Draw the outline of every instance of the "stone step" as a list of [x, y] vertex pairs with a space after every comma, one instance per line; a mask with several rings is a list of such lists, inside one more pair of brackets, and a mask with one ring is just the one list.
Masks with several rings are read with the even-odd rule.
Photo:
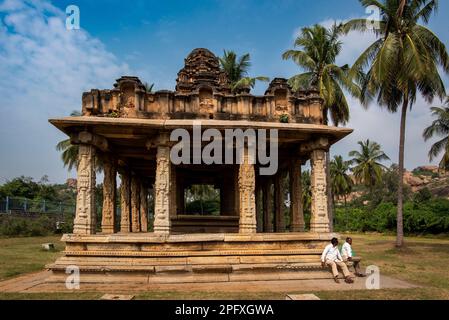
[[[193, 283], [206, 283], [229, 282], [261, 281], [276, 280], [300, 280], [323, 279], [331, 279], [332, 275], [330, 272], [316, 269], [312, 271], [275, 271], [255, 272], [237, 272], [227, 273], [217, 272], [195, 273], [191, 272], [181, 273], [155, 273], [133, 272], [86, 273], [81, 273], [80, 279], [80, 283], [121, 283], [164, 284]], [[51, 276], [46, 279], [46, 283], [65, 283], [68, 274], [61, 272], [54, 272]]]

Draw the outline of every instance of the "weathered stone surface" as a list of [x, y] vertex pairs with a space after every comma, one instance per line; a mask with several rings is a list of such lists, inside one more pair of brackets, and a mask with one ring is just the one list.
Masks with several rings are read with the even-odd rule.
[[103, 162], [103, 170], [104, 174], [103, 187], [103, 196], [102, 219], [102, 233], [114, 233], [116, 205], [116, 174], [117, 172], [115, 160], [110, 156], [108, 157], [104, 157]]
[[311, 216], [310, 228], [311, 232], [321, 232], [325, 233], [330, 231], [327, 203], [327, 179], [325, 167], [325, 151], [323, 150], [317, 149], [312, 151], [311, 156], [311, 187], [312, 193]]
[[121, 213], [120, 232], [131, 232], [131, 223], [130, 219], [131, 211], [131, 207], [130, 182], [131, 184], [129, 173], [125, 172], [121, 174], [121, 187], [120, 191], [121, 197]]
[[286, 300], [320, 300], [320, 298], [313, 294], [287, 294], [286, 296]]
[[105, 294], [99, 299], [102, 300], [132, 300], [134, 299], [134, 295], [130, 295], [116, 294]]
[[132, 232], [139, 232], [141, 231], [140, 226], [140, 182], [137, 176], [133, 175], [131, 179], [131, 228]]
[[77, 184], [77, 191], [76, 214], [74, 225], [74, 234], [94, 234], [96, 229], [95, 193], [94, 191], [96, 183], [95, 164], [95, 149], [92, 145], [80, 144], [79, 146], [77, 176], [78, 177]]
[[140, 189], [140, 223], [141, 231], [144, 232], [148, 232], [148, 188], [142, 182]]
[[271, 179], [266, 179], [266, 180], [263, 186], [263, 213], [264, 211], [263, 230], [265, 232], [273, 232], [273, 198], [271, 194], [271, 191], [272, 183]]
[[239, 173], [238, 181], [239, 185], [239, 196], [240, 212], [239, 231], [241, 233], [256, 233], [256, 215], [255, 192], [255, 174], [254, 165], [249, 163], [248, 155], [245, 155], [243, 162], [240, 166]]
[[275, 181], [274, 186], [274, 191], [275, 195], [274, 199], [275, 209], [275, 232], [285, 232], [285, 226], [284, 203], [285, 202], [284, 195], [284, 190], [282, 184], [282, 182], [285, 177], [285, 172], [282, 170], [276, 174], [274, 181]]
[[302, 196], [301, 168], [302, 161], [298, 160], [293, 160], [291, 166], [290, 170], [291, 206], [291, 232], [305, 232], [305, 225], [303, 209]]
[[170, 197], [170, 173], [171, 169], [170, 156], [170, 147], [162, 145], [157, 148], [156, 169], [155, 194], [155, 207], [154, 230], [155, 233], [164, 234], [169, 234], [171, 222], [170, 217], [170, 205], [169, 201]]

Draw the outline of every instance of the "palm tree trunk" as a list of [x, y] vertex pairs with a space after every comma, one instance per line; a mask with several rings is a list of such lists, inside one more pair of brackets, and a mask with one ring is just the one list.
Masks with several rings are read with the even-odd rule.
[[334, 206], [332, 190], [331, 182], [330, 167], [330, 151], [326, 152], [326, 168], [327, 192], [328, 212], [329, 224], [330, 228], [330, 232], [333, 232], [334, 220]]
[[398, 193], [397, 216], [397, 232], [396, 247], [402, 247], [403, 245], [403, 209], [403, 190], [404, 182], [403, 184], [404, 166], [404, 159], [405, 137], [406, 119], [409, 100], [407, 94], [405, 94], [401, 114], [400, 137], [399, 152], [399, 166], [398, 189]]

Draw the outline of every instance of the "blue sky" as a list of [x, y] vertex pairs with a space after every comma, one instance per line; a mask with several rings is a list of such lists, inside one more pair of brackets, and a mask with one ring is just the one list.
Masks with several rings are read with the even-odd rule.
[[[184, 1], [94, 1], [0, 0], [0, 183], [21, 174], [38, 178], [48, 173], [51, 182], [61, 182], [75, 174], [64, 169], [54, 145], [65, 136], [47, 123], [48, 118], [68, 115], [72, 110], [80, 109], [81, 92], [94, 88], [110, 88], [116, 77], [126, 74], [139, 76], [142, 80], [155, 83], [156, 89], [174, 89], [177, 71], [182, 67], [184, 58], [194, 47], [205, 47], [220, 55], [224, 49], [232, 49], [241, 54], [248, 52], [252, 58], [251, 74], [287, 78], [299, 72], [294, 64], [281, 59], [282, 52], [291, 47], [296, 32], [302, 27], [317, 23], [330, 25], [331, 21], [368, 16], [357, 0], [318, 0], [310, 1], [302, 0], [254, 1], [250, 0]], [[370, 138], [379, 142], [394, 162], [397, 158], [398, 130], [399, 117], [379, 109], [375, 104], [367, 111], [363, 110], [357, 101], [350, 99], [352, 119], [348, 126], [355, 129], [355, 133], [335, 146], [332, 153], [346, 156], [359, 140]], [[431, 121], [427, 105], [420, 99], [408, 119], [406, 165], [410, 169], [429, 162], [426, 156], [429, 145], [422, 141], [421, 132]], [[338, 63], [351, 63], [374, 38], [370, 35], [353, 33], [343, 39], [345, 46]], [[440, 1], [440, 12], [429, 25], [445, 43], [449, 45], [448, 1]], [[65, 30], [65, 8], [73, 3], [81, 9], [81, 30]], [[263, 93], [266, 84], [261, 84], [253, 91], [257, 94]]]

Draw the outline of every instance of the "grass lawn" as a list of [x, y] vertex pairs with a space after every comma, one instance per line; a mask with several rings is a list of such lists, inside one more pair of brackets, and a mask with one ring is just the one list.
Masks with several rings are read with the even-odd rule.
[[[60, 240], [61, 236], [38, 237], [2, 238], [0, 238], [0, 281], [21, 274], [42, 270], [45, 264], [54, 261], [64, 248], [64, 244]], [[55, 251], [46, 251], [42, 249], [41, 244], [50, 242], [55, 244]]]
[[[353, 246], [356, 253], [364, 258], [364, 266], [372, 264], [378, 266], [383, 274], [415, 283], [423, 288], [352, 291], [327, 291], [313, 292], [322, 299], [449, 299], [449, 238], [437, 238], [411, 237], [406, 239], [406, 247], [402, 249], [395, 249], [394, 244], [395, 237], [375, 234], [351, 235], [354, 241]], [[59, 240], [60, 236], [25, 238], [0, 238], [0, 279], [4, 280], [19, 274], [41, 270], [45, 264], [54, 261], [63, 249], [63, 245]], [[159, 291], [139, 293], [135, 297], [139, 299], [284, 299], [286, 294], [265, 292], [255, 293], [242, 292], [238, 293], [182, 292], [171, 292]], [[102, 293], [75, 292], [71, 293], [26, 294], [20, 293], [0, 293], [0, 299], [98, 299]], [[48, 252], [41, 249], [41, 244], [47, 242], [53, 242], [56, 247], [56, 252]], [[297, 291], [292, 293], [302, 293]]]

